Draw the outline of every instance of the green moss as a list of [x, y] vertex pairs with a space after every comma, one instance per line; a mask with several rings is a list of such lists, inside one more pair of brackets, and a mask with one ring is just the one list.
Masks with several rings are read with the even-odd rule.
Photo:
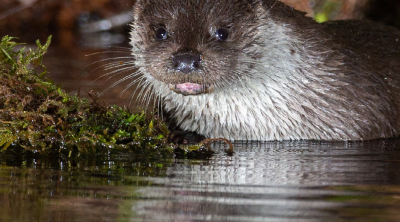
[[70, 95], [45, 77], [46, 69], [42, 62], [43, 58], [50, 44], [51, 36], [43, 46], [38, 40], [36, 49], [26, 49], [14, 50], [19, 46], [12, 37], [4, 36], [0, 42], [0, 146], [3, 150], [12, 147], [20, 147], [40, 153], [63, 152], [68, 155], [72, 152], [83, 153], [95, 153], [101, 150], [123, 150], [131, 152], [160, 154], [164, 156], [172, 156], [174, 148], [167, 140], [169, 133], [167, 125], [154, 115], [144, 113], [134, 114], [116, 106], [108, 107], [101, 106], [95, 100], [89, 103], [89, 100]]

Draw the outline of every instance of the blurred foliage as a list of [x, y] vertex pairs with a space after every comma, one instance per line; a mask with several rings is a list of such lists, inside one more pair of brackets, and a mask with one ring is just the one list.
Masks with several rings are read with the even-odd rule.
[[323, 22], [333, 20], [358, 19], [367, 19], [382, 22], [388, 25], [396, 26], [400, 28], [400, 1], [396, 0], [355, 0], [351, 1], [339, 0], [280, 0], [283, 2], [299, 10], [307, 12], [309, 16], [313, 17], [317, 22]]
[[339, 10], [340, 10], [341, 6], [342, 5], [337, 2], [333, 1], [325, 1], [322, 5], [320, 9], [314, 13], [314, 18], [316, 21], [321, 23], [324, 22], [331, 20], [331, 15]]

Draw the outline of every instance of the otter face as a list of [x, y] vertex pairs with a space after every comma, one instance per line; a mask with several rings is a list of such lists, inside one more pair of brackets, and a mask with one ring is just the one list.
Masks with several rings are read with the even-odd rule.
[[194, 95], [208, 93], [230, 87], [246, 76], [248, 70], [252, 69], [258, 58], [257, 45], [262, 44], [257, 42], [258, 38], [257, 31], [261, 6], [258, 0], [232, 0], [228, 5], [225, 0], [137, 0], [134, 10], [134, 20], [131, 41], [133, 48], [133, 54], [136, 58], [136, 64], [145, 78], [164, 84], [171, 90], [177, 93], [185, 95]]

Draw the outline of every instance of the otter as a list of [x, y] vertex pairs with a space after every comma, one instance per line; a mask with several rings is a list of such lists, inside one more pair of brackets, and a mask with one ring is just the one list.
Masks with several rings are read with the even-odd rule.
[[399, 136], [400, 129], [400, 30], [369, 21], [334, 21], [321, 24], [277, 0], [137, 0], [134, 6], [134, 19], [131, 32], [131, 43], [135, 66], [138, 70], [134, 74], [141, 80], [142, 94], [154, 96], [175, 121], [180, 129], [213, 138], [223, 137], [232, 140], [366, 140]]

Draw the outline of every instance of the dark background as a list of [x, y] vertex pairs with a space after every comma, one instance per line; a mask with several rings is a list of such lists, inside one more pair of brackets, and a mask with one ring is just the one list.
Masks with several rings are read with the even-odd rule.
[[[96, 21], [104, 20], [116, 15], [125, 15], [129, 18], [134, 0], [2, 0], [0, 6], [0, 36], [6, 35], [16, 36], [20, 38], [22, 42], [33, 43], [35, 39], [45, 39], [49, 34], [53, 35], [53, 43], [66, 47], [82, 43], [80, 36], [86, 25]], [[300, 10], [307, 12], [309, 16], [331, 20], [344, 19], [369, 19], [383, 22], [389, 25], [400, 27], [400, 0], [356, 0], [352, 1], [340, 0], [281, 0], [284, 2]], [[106, 32], [126, 34], [129, 27], [126, 23], [125, 25], [116, 25]]]

